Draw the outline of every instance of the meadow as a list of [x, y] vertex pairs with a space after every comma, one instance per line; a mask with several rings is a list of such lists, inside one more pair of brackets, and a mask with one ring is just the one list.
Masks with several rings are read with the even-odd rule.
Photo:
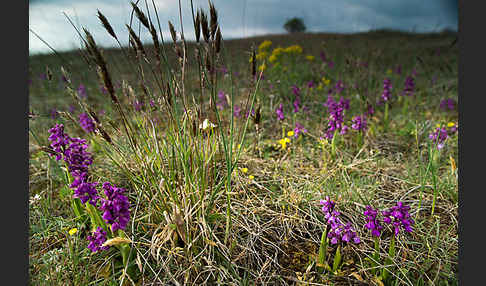
[[[83, 50], [29, 56], [29, 279], [31, 285], [425, 285], [457, 285], [458, 243], [458, 49], [454, 32], [419, 34], [382, 30], [356, 34], [302, 33], [222, 40], [216, 8], [193, 11], [197, 42], [186, 42], [170, 23], [172, 38], [161, 40], [159, 27], [168, 23], [135, 7], [129, 47], [101, 48], [88, 30], [78, 30], [84, 41]], [[98, 18], [115, 43], [122, 42], [100, 10]], [[154, 41], [142, 44], [138, 35], [139, 28], [149, 32]]]

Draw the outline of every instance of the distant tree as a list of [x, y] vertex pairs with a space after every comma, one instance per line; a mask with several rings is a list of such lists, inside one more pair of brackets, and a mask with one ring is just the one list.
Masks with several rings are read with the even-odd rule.
[[302, 19], [300, 18], [294, 17], [294, 18], [287, 20], [287, 22], [283, 26], [286, 31], [290, 33], [300, 32], [304, 32], [306, 29], [306, 27]]

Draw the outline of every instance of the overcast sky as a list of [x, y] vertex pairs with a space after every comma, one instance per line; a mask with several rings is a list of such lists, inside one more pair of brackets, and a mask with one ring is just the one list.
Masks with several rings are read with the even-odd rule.
[[[223, 39], [238, 38], [257, 35], [286, 33], [282, 26], [286, 20], [295, 17], [302, 17], [309, 32], [328, 32], [349, 33], [365, 31], [372, 29], [387, 28], [419, 32], [440, 31], [446, 28], [458, 31], [458, 0], [298, 0], [212, 0], [218, 12]], [[131, 6], [129, 0], [29, 0], [29, 27], [55, 49], [61, 51], [80, 48], [79, 38], [63, 12], [67, 14], [76, 26], [86, 27], [93, 35], [97, 43], [104, 47], [115, 46], [116, 42], [111, 38], [101, 25], [96, 15], [98, 9], [106, 16], [124, 45], [128, 42], [128, 34], [124, 25], [130, 21]], [[179, 33], [180, 29], [178, 0], [154, 0], [163, 32], [164, 40], [170, 39], [167, 21], [171, 21]], [[190, 0], [181, 0], [184, 31], [186, 39], [194, 39], [194, 32], [191, 15]], [[49, 48], [33, 34], [29, 31], [29, 54], [50, 52]], [[207, 10], [208, 4], [207, 0], [193, 0], [194, 8], [202, 8]], [[151, 0], [148, 0], [151, 16], [155, 16]], [[145, 12], [145, 0], [139, 0], [139, 6]], [[142, 30], [142, 39], [150, 40], [148, 33], [144, 35]]]

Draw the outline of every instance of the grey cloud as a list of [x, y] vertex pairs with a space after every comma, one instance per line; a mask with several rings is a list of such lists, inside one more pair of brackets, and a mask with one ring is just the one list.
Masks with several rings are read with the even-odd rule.
[[[458, 21], [457, 12], [457, 1], [447, 0], [341, 0], [337, 1], [325, 0], [212, 0], [218, 11], [223, 38], [231, 38], [272, 33], [284, 33], [283, 25], [286, 20], [292, 17], [302, 17], [309, 31], [318, 32], [339, 32], [343, 33], [356, 32], [382, 28], [390, 28], [410, 31], [414, 29], [419, 32], [440, 30], [446, 27], [457, 30]], [[130, 8], [129, 1], [111, 0], [87, 0], [83, 1], [63, 0], [31, 0], [29, 10], [29, 27], [59, 50], [71, 49], [80, 45], [75, 32], [61, 12], [66, 11], [72, 19], [92, 32], [99, 44], [109, 46], [115, 44], [100, 24], [96, 14], [98, 9], [105, 15], [121, 38], [128, 42], [125, 24], [130, 21]], [[164, 38], [169, 39], [167, 20], [169, 19], [180, 32], [178, 0], [154, 0], [157, 6]], [[189, 1], [182, 1], [184, 33], [188, 39], [194, 39], [194, 32]], [[29, 35], [29, 52], [48, 51], [48, 48], [32, 35]], [[207, 0], [194, 0], [194, 9], [201, 7], [207, 11], [208, 5]], [[144, 0], [140, 0], [140, 7], [145, 10]], [[142, 38], [149, 40], [149, 36], [146, 32]], [[150, 9], [152, 1], [148, 1]], [[150, 16], [154, 17], [153, 9]]]

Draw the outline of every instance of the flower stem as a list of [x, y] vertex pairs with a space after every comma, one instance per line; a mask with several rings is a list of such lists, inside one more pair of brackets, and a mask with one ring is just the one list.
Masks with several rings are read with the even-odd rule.
[[431, 169], [432, 177], [434, 192], [433, 200], [432, 204], [431, 215], [435, 214], [434, 213], [436, 200], [437, 198], [438, 191], [437, 187], [438, 165], [439, 152], [434, 147], [434, 151], [433, 154], [431, 158], [431, 163], [432, 167]]
[[384, 120], [384, 131], [386, 132], [388, 129], [388, 120], [389, 110], [389, 106], [388, 102], [385, 103]]
[[337, 130], [335, 130], [333, 136], [333, 137], [331, 141], [331, 156], [333, 160], [335, 159], [337, 140]]
[[409, 101], [408, 98], [403, 98], [404, 102], [404, 103], [402, 111], [403, 115], [406, 115], [408, 112]]
[[358, 145], [360, 149], [362, 147], [364, 142], [363, 141], [363, 137], [364, 135], [362, 131], [359, 131], [358, 138]]
[[[71, 202], [74, 214], [76, 215], [76, 219], [80, 221], [85, 212], [81, 202], [79, 198], [73, 198]], [[65, 163], [66, 170], [65, 173], [65, 178], [67, 186], [70, 186], [71, 182], [72, 184], [73, 179], [72, 175], [69, 172], [69, 167], [67, 163]]]

